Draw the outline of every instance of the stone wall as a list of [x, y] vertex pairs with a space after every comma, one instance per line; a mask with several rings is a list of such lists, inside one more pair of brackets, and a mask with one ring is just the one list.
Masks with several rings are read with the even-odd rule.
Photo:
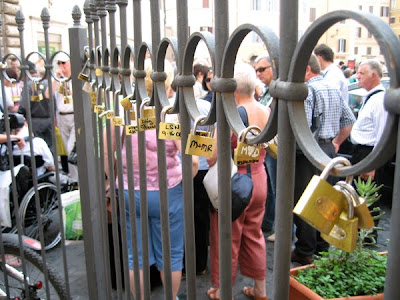
[[20, 53], [20, 49], [19, 34], [16, 23], [15, 18], [16, 13], [20, 9], [19, 0], [4, 0], [0, 6], [0, 10], [2, 22], [3, 23], [2, 28], [2, 35], [1, 33], [2, 40], [1, 42], [3, 54], [13, 53], [19, 55]]

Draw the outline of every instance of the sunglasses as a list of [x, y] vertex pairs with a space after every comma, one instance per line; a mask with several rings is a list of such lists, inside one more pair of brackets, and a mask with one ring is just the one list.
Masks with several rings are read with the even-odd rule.
[[267, 69], [272, 67], [270, 66], [265, 66], [267, 67], [262, 67], [258, 68], [255, 70], [257, 74], [259, 71], [261, 73], [265, 71]]
[[207, 78], [206, 77], [205, 82], [209, 82], [213, 79], [211, 78]]
[[62, 64], [62, 65], [66, 64], [66, 62], [60, 61], [57, 62], [58, 65]]

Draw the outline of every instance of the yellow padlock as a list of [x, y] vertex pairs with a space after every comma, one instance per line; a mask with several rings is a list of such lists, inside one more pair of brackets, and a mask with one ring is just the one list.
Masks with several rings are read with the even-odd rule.
[[351, 184], [347, 182], [341, 181], [340, 181], [335, 184], [339, 186], [343, 189], [347, 190], [353, 202], [354, 208], [354, 214], [358, 219], [358, 228], [363, 229], [369, 229], [373, 228], [375, 224], [368, 207], [365, 199], [358, 196], [357, 192]]
[[156, 122], [155, 113], [154, 107], [151, 107], [145, 110], [145, 106], [148, 106], [150, 102], [150, 98], [145, 98], [142, 102], [140, 106], [140, 117], [138, 120], [138, 125], [139, 131], [151, 130], [156, 128]]
[[172, 104], [171, 106], [167, 106], [162, 109], [160, 116], [159, 133], [158, 137], [159, 139], [168, 140], [181, 140], [181, 131], [180, 124], [178, 123], [165, 122], [165, 118], [167, 113], [173, 108]]
[[335, 185], [335, 189], [341, 190], [345, 196], [348, 204], [348, 210], [342, 212], [337, 222], [334, 226], [329, 234], [321, 233], [321, 237], [330, 244], [339, 249], [348, 252], [352, 252], [355, 248], [357, 243], [358, 231], [358, 218], [354, 216], [354, 206], [352, 198], [349, 192], [337, 185]]
[[345, 195], [341, 192], [337, 190], [330, 184], [326, 180], [333, 167], [339, 164], [346, 165], [350, 165], [350, 162], [346, 158], [340, 157], [336, 157], [327, 164], [320, 176], [314, 175], [294, 208], [293, 212], [309, 224], [322, 233], [329, 234], [347, 205], [346, 202]]
[[278, 153], [278, 135], [276, 135], [276, 136], [265, 144], [265, 148], [267, 152], [267, 154], [271, 156], [272, 158], [277, 159]]
[[234, 151], [234, 163], [238, 166], [246, 165], [258, 162], [260, 157], [261, 147], [260, 145], [250, 145], [245, 142], [248, 133], [254, 130], [260, 134], [261, 130], [258, 126], [253, 125], [249, 126], [239, 133], [237, 146]]
[[120, 101], [121, 104], [125, 110], [126, 111], [130, 110], [132, 107], [132, 105], [131, 101], [132, 95], [128, 95], [128, 96], [124, 98], [121, 100]]
[[197, 130], [199, 124], [202, 120], [206, 119], [206, 116], [198, 116], [194, 122], [193, 128], [189, 134], [186, 145], [185, 154], [201, 156], [209, 158], [212, 157], [215, 149], [216, 140], [213, 138], [214, 126], [211, 127], [211, 131], [206, 132]]

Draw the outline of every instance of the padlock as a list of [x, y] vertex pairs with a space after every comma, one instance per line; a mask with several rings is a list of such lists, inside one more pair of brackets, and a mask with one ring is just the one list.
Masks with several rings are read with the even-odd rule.
[[155, 111], [154, 107], [152, 107], [145, 109], [145, 105], [147, 107], [150, 102], [150, 98], [144, 98], [140, 106], [140, 116], [138, 120], [138, 123], [139, 131], [151, 130], [156, 128], [156, 124]]
[[251, 125], [240, 132], [238, 138], [237, 146], [234, 150], [234, 161], [235, 165], [240, 166], [255, 163], [259, 161], [261, 149], [261, 145], [250, 145], [246, 143], [246, 137], [249, 132], [256, 131], [260, 134], [261, 130], [258, 126]]
[[129, 95], [121, 100], [120, 101], [121, 104], [125, 110], [126, 111], [130, 110], [132, 107], [131, 99], [133, 95]]
[[162, 109], [160, 116], [159, 133], [158, 137], [160, 138], [158, 139], [169, 140], [181, 140], [181, 133], [180, 124], [178, 123], [165, 122], [165, 118], [167, 113], [171, 110], [172, 110], [173, 106], [171, 105], [172, 106], [167, 106]]
[[32, 90], [31, 101], [38, 102], [42, 100], [43, 100], [43, 96], [41, 91], [42, 90], [38, 89], [38, 81], [34, 80], [32, 82]]
[[21, 93], [18, 86], [17, 87], [16, 80], [12, 78], [11, 79], [11, 88], [12, 100], [13, 102], [17, 102], [20, 101], [20, 95]]
[[342, 191], [345, 196], [348, 205], [348, 209], [342, 212], [337, 222], [333, 227], [330, 233], [328, 234], [321, 233], [321, 236], [324, 240], [338, 249], [348, 252], [352, 251], [356, 248], [358, 233], [358, 218], [354, 216], [354, 206], [353, 202], [352, 197], [348, 191], [344, 189], [339, 186], [335, 185], [335, 189], [336, 188]]
[[350, 165], [350, 162], [346, 158], [340, 157], [336, 157], [327, 164], [320, 176], [314, 175], [304, 191], [302, 195], [293, 210], [294, 213], [322, 233], [329, 234], [347, 205], [346, 202], [345, 195], [341, 192], [337, 190], [330, 184], [326, 180], [333, 167], [339, 164], [346, 165]]
[[66, 84], [65, 80], [61, 80], [58, 88], [58, 93], [63, 95], [65, 94], [65, 90]]
[[354, 208], [354, 214], [358, 219], [358, 228], [363, 229], [369, 229], [373, 228], [375, 224], [368, 207], [365, 199], [359, 196], [353, 186], [348, 182], [342, 181], [338, 181], [336, 185], [347, 191], [353, 202]]
[[81, 80], [85, 82], [89, 82], [90, 80], [90, 79], [89, 75], [85, 74], [85, 72], [87, 68], [89, 61], [90, 63], [90, 58], [88, 58], [85, 63], [83, 67], [81, 72], [79, 73], [77, 77]]
[[213, 137], [214, 130], [214, 126], [211, 126], [210, 131], [201, 131], [197, 130], [197, 127], [201, 121], [206, 119], [206, 116], [198, 116], [194, 122], [193, 128], [189, 134], [186, 145], [185, 154], [192, 155], [202, 156], [204, 157], [211, 158], [215, 150], [216, 141]]
[[92, 84], [91, 86], [90, 82], [85, 82], [83, 85], [82, 90], [89, 94], [93, 91]]

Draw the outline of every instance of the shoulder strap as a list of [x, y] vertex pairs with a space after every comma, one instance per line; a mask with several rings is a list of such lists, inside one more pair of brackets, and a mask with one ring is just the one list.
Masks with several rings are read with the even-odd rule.
[[381, 90], [376, 90], [370, 94], [366, 96], [368, 97], [365, 98], [365, 100], [363, 104], [363, 106], [365, 106], [369, 99], [374, 95], [381, 92], [384, 92], [384, 90], [383, 90], [379, 89]]
[[[240, 106], [239, 108], [238, 106], [238, 111], [241, 118], [246, 128], [247, 127], [249, 126], [248, 117], [246, 109], [242, 106]], [[251, 169], [250, 164], [247, 164], [247, 175], [248, 173], [250, 177], [251, 175]]]

